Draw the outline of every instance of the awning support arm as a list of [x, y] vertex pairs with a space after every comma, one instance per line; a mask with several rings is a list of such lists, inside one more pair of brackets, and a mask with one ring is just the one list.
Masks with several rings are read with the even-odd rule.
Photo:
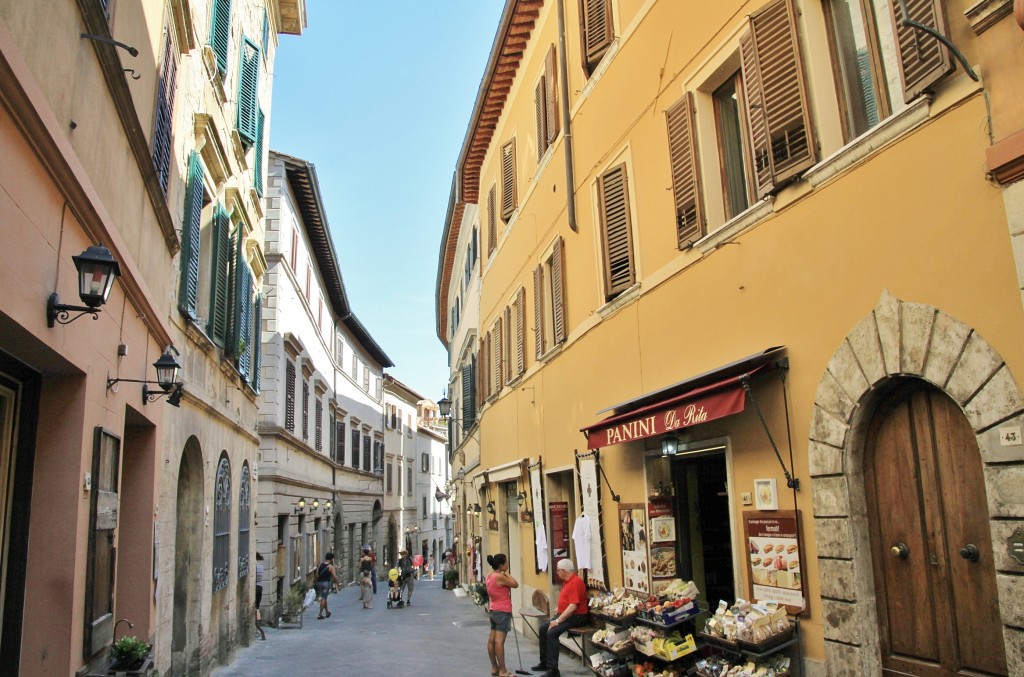
[[617, 503], [620, 502], [621, 498], [620, 494], [615, 493], [611, 486], [606, 474], [601, 464], [599, 457], [594, 460], [601, 476], [605, 479], [603, 480], [611, 493], [613, 501]]
[[780, 465], [786, 478], [787, 487], [795, 490], [799, 490], [799, 479], [794, 477], [786, 467], [766, 421], [752, 392], [749, 373], [745, 373], [738, 378], [743, 387], [749, 399], [752, 403], [769, 440]]

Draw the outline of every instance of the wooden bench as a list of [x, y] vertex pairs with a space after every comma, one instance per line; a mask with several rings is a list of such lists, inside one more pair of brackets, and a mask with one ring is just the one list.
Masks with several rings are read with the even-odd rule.
[[588, 624], [572, 628], [562, 636], [567, 637], [575, 646], [579, 653], [584, 666], [588, 668], [588, 655], [586, 651], [586, 645], [598, 628], [590, 624], [588, 616]]

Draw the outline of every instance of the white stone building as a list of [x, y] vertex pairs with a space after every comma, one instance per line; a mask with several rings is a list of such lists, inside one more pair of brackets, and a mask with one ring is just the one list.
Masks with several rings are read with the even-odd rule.
[[277, 152], [271, 152], [268, 168], [267, 273], [264, 279], [262, 402], [258, 430], [260, 437], [256, 542], [265, 559], [264, 600], [265, 617], [271, 618], [274, 606], [293, 584], [309, 583], [319, 561], [331, 550], [343, 582], [355, 582], [358, 555], [361, 545], [379, 543], [383, 537], [383, 369], [394, 365], [353, 313], [347, 297], [312, 163]]

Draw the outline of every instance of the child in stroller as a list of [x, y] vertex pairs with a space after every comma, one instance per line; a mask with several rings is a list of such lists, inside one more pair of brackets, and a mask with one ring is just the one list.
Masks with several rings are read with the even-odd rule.
[[404, 604], [402, 597], [402, 578], [397, 568], [391, 568], [388, 574], [388, 584], [389, 590], [386, 604], [388, 609], [395, 608], [403, 608]]

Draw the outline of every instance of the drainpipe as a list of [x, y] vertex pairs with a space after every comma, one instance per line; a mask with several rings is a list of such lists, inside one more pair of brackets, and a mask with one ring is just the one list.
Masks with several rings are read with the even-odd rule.
[[558, 0], [557, 6], [559, 46], [559, 67], [560, 103], [566, 167], [567, 201], [567, 217], [569, 226], [573, 232], [578, 232], [576, 217], [575, 188], [573, 161], [571, 123], [570, 118], [567, 59], [566, 48], [564, 10], [564, 0]]

